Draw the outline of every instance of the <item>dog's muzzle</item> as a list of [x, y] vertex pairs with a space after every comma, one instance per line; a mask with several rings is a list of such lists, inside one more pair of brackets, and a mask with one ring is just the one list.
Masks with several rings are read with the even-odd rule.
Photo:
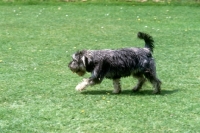
[[70, 62], [68, 66], [72, 72], [73, 72], [79, 75], [79, 76], [83, 76], [86, 72], [82, 70], [77, 66], [79, 65], [71, 65], [74, 63]]

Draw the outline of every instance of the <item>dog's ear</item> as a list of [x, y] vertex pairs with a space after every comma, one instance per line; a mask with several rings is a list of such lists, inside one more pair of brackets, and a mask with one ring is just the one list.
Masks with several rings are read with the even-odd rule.
[[73, 54], [72, 57], [73, 60], [78, 61], [77, 57], [76, 59], [76, 54]]
[[76, 61], [79, 61], [82, 57], [84, 53], [82, 52], [84, 51], [77, 51], [76, 53], [72, 55], [72, 59]]
[[76, 56], [78, 56], [78, 59], [81, 60], [85, 53], [85, 50], [81, 50], [83, 51], [78, 51], [76, 52]]
[[86, 67], [86, 66], [88, 63], [88, 58], [86, 56], [82, 56], [82, 58], [81, 59], [85, 67]]

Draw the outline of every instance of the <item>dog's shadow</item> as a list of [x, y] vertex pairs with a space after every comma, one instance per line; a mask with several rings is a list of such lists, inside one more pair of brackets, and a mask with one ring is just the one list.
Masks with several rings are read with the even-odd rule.
[[[112, 91], [104, 90], [86, 90], [88, 91], [83, 91], [82, 94], [87, 95], [109, 95], [107, 94], [112, 95], [124, 95], [136, 96], [138, 95], [143, 96], [152, 95], [156, 95], [152, 93], [152, 90], [141, 90], [137, 92], [133, 92], [130, 90], [121, 90], [123, 91], [119, 94], [113, 94]], [[170, 95], [179, 91], [180, 90], [162, 90], [160, 95], [162, 95], [160, 96]]]

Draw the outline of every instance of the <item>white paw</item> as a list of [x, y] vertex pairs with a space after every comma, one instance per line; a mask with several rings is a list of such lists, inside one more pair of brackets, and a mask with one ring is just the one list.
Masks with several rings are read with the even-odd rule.
[[77, 85], [75, 89], [78, 91], [81, 91], [85, 89], [88, 85], [88, 80], [86, 79], [85, 78], [82, 82]]

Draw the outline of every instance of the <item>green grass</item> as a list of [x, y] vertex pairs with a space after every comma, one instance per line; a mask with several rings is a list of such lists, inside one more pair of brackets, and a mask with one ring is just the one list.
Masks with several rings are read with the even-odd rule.
[[[35, 132], [39, 133], [46, 132], [66, 133], [83, 132], [87, 133], [102, 132], [112, 133], [131, 132], [139, 133], [148, 132], [189, 132], [194, 133], [200, 131], [200, 99], [199, 95], [200, 83], [200, 62], [199, 49], [200, 45], [199, 34], [200, 30], [199, 23], [199, 7], [191, 6], [172, 6], [168, 5], [162, 6], [150, 6], [126, 4], [119, 5], [99, 4], [83, 4], [67, 3], [69, 4], [49, 5], [6, 5], [0, 6], [0, 95], [0, 132], [5, 133], [28, 133]], [[101, 85], [90, 87], [85, 91], [81, 93], [75, 91], [75, 86], [83, 79], [70, 71], [67, 66], [71, 59], [71, 55], [78, 50], [87, 49], [112, 49], [135, 46], [140, 47], [144, 47], [144, 42], [136, 38], [137, 31], [147, 32], [154, 37], [156, 46], [154, 54], [157, 64], [157, 72], [159, 77], [162, 81], [162, 95], [151, 95], [152, 89], [151, 85], [147, 83], [140, 92], [132, 94], [130, 90], [136, 84], [136, 80], [130, 77], [122, 79], [122, 94], [118, 95], [110, 94], [113, 88], [112, 81], [105, 79]], [[91, 76], [88, 74], [83, 77]]]
[[65, 3], [76, 3], [80, 4], [84, 3], [101, 4], [118, 4], [116, 5], [120, 4], [120, 5], [124, 4], [128, 5], [126, 4], [145, 5], [194, 5], [199, 6], [200, 2], [200, 0], [2, 0], [1, 2], [0, 0], [0, 4], [20, 4], [29, 5], [46, 4], [50, 5], [53, 4], [57, 4], [57, 5]]

